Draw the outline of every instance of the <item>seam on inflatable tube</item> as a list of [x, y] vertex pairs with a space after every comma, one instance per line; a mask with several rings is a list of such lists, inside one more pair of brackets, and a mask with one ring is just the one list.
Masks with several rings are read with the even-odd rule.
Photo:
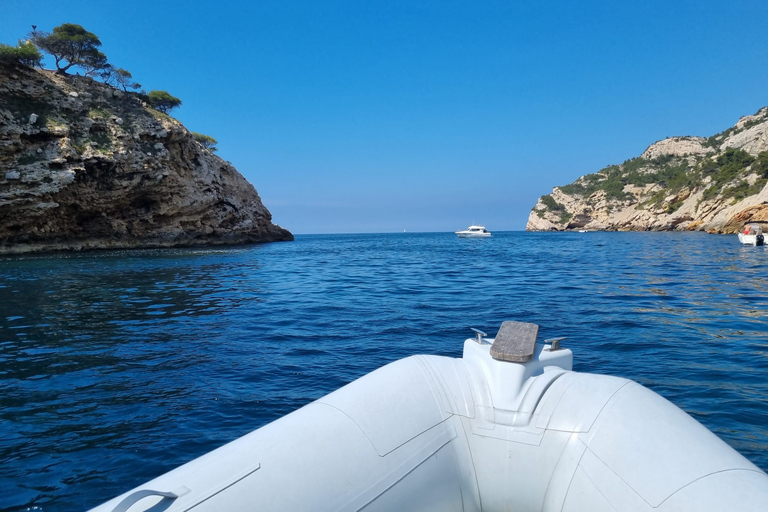
[[759, 470], [752, 469], [746, 468], [731, 468], [712, 472], [702, 476], [694, 480], [683, 486], [671, 494], [666, 498], [659, 503], [658, 507], [661, 507], [666, 501], [670, 499], [683, 490], [701, 480], [717, 474], [723, 473], [734, 472], [750, 472], [755, 473], [759, 475], [764, 475], [765, 473]]
[[[445, 426], [446, 420], [425, 431], [427, 432], [437, 428], [443, 428], [442, 433], [438, 433], [413, 455], [409, 456], [376, 482], [349, 500], [341, 506], [339, 510], [359, 510], [374, 501], [437, 453], [458, 436], [452, 425]], [[423, 433], [414, 438], [420, 437]]]

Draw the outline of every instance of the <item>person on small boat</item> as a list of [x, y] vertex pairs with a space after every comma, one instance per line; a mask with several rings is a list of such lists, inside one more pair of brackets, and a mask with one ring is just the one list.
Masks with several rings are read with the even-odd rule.
[[748, 235], [750, 231], [750, 227], [749, 226], [745, 226], [744, 233], [746, 235]]

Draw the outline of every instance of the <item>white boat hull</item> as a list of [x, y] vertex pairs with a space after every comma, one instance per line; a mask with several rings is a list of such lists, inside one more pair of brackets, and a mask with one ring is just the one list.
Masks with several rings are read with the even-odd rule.
[[[463, 359], [417, 355], [390, 364], [262, 428], [94, 509], [100, 512], [120, 510], [140, 511], [153, 510], [184, 511], [358, 511], [416, 510], [421, 511], [607, 511], [704, 512], [730, 510], [764, 512], [768, 509], [768, 476], [677, 407], [639, 384], [617, 377], [571, 372], [572, 355], [569, 350], [550, 350], [536, 343], [534, 359], [524, 364], [493, 360], [488, 342], [465, 341]], [[167, 497], [154, 496], [150, 491], [163, 491]]]
[[758, 246], [759, 245], [764, 245], [764, 235], [752, 235], [748, 234], [738, 233], [738, 237], [741, 244], [746, 245]]
[[474, 233], [460, 232], [459, 232], [454, 233], [460, 238], [487, 238], [492, 236], [492, 234], [490, 233]]

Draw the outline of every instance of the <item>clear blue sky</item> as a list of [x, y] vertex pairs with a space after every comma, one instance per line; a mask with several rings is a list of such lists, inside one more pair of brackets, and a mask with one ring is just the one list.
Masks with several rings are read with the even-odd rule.
[[219, 155], [232, 163], [256, 187], [277, 223], [296, 233], [448, 231], [483, 222], [492, 230], [522, 230], [538, 197], [583, 175], [639, 155], [651, 143], [672, 135], [713, 135], [768, 104], [768, 1], [577, 1], [338, 1], [96, 1], [0, 0], [0, 43], [13, 44], [32, 28], [49, 31], [63, 22], [78, 23], [99, 36], [111, 63], [129, 70], [147, 90], [163, 89], [184, 100], [174, 115], [190, 129], [219, 139]]

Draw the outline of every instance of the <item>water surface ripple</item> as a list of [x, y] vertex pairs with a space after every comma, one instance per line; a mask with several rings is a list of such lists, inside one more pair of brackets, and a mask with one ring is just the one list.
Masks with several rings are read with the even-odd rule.
[[508, 233], [483, 240], [458, 239], [452, 234], [408, 234], [296, 236], [296, 242], [221, 249], [131, 251], [4, 258], [0, 266], [0, 509], [73, 511], [91, 507], [279, 417], [388, 362], [417, 353], [458, 356], [472, 326], [493, 334], [504, 319], [540, 323], [540, 337], [569, 336], [564, 344], [575, 351], [575, 369], [636, 379], [686, 410], [764, 470], [768, 468], [768, 250], [738, 245], [736, 237], [686, 233]]

